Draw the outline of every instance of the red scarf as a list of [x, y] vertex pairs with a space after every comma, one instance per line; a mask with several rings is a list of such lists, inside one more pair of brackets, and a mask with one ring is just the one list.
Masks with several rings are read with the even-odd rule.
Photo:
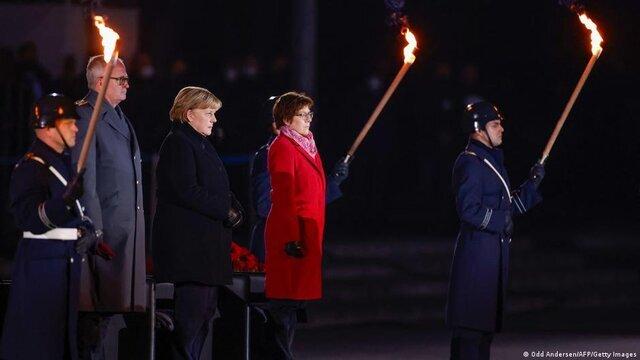
[[280, 132], [284, 135], [295, 141], [299, 145], [314, 159], [317, 153], [317, 149], [313, 135], [311, 131], [309, 131], [308, 135], [301, 135], [296, 131], [285, 125], [280, 128]]

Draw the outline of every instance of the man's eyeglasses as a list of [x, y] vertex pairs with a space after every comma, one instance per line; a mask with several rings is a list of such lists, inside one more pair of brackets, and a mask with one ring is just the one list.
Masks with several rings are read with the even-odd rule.
[[[130, 78], [125, 76], [121, 76], [123, 77], [111, 77], [109, 78], [115, 80], [118, 85], [121, 86], [125, 86], [126, 84], [130, 84]], [[100, 76], [100, 78], [105, 78], [102, 76]]]
[[306, 120], [309, 121], [313, 119], [314, 114], [313, 112], [310, 112], [306, 113], [299, 113], [294, 115], [300, 117], [301, 117]]

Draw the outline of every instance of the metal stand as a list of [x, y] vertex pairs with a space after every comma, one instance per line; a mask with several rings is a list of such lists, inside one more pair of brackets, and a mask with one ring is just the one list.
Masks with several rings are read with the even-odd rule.
[[155, 360], [155, 344], [156, 342], [155, 325], [156, 318], [155, 313], [156, 309], [155, 286], [155, 281], [152, 279], [150, 279], [149, 284], [149, 360]]

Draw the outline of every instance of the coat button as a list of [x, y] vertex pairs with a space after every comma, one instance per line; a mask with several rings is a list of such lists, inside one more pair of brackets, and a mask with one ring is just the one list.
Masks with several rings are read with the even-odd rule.
[[74, 263], [74, 259], [72, 258], [71, 257], [69, 261], [71, 262], [69, 263]]
[[136, 206], [137, 210], [140, 210], [140, 206]]
[[136, 180], [136, 184], [140, 184], [140, 181], [138, 180]]

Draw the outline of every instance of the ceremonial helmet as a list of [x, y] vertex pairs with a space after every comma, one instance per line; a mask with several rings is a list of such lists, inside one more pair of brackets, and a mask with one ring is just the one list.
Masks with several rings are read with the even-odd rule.
[[468, 104], [465, 108], [462, 128], [465, 133], [471, 133], [484, 130], [487, 123], [494, 120], [503, 120], [503, 116], [496, 106], [486, 101], [475, 102], [477, 103]]
[[68, 119], [79, 119], [80, 117], [76, 111], [76, 107], [74, 103], [70, 98], [58, 93], [51, 93], [39, 99], [33, 108], [30, 120], [31, 127], [35, 129], [40, 129], [48, 127], [55, 127], [55, 120]]
[[263, 103], [262, 108], [261, 118], [260, 121], [266, 125], [270, 127], [273, 122], [274, 122], [273, 115], [273, 108], [275, 103], [278, 98], [279, 97], [274, 95], [272, 96], [271, 96]]

